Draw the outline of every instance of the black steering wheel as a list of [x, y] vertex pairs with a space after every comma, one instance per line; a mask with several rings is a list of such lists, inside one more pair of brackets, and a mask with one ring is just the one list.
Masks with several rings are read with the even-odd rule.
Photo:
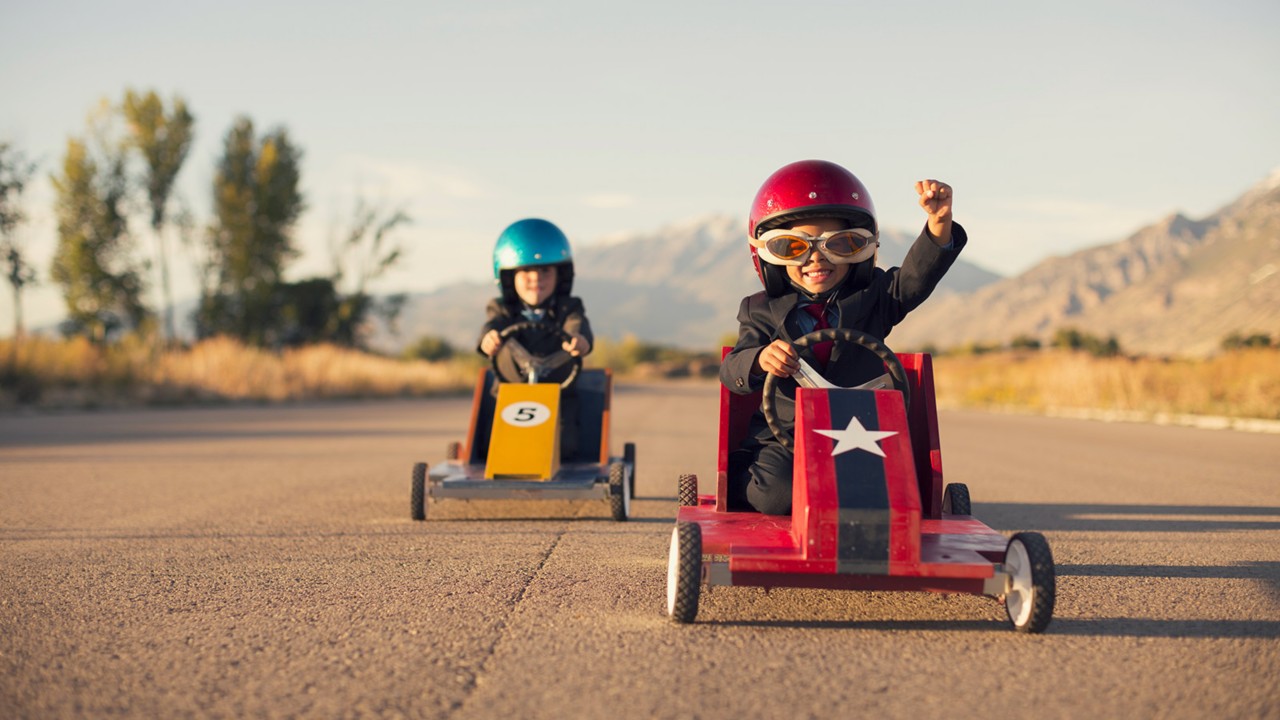
[[[910, 408], [910, 393], [905, 369], [896, 354], [879, 340], [865, 333], [847, 328], [826, 328], [811, 332], [794, 341], [793, 346], [805, 348], [813, 344], [827, 341], [856, 344], [876, 354], [884, 363], [896, 389], [903, 393], [904, 407]], [[783, 426], [777, 417], [776, 398], [779, 377], [767, 372], [762, 395], [762, 410], [768, 426], [780, 444], [785, 448], [790, 449], [794, 447], [793, 431]]]
[[[511, 337], [516, 333], [527, 330], [533, 330], [556, 336], [562, 342], [571, 342], [574, 337], [560, 327], [551, 323], [522, 320], [506, 327], [499, 332], [499, 338], [502, 344], [491, 357], [491, 366], [496, 377], [505, 382], [514, 383], [536, 383], [548, 373], [566, 365], [571, 365], [570, 372], [567, 378], [559, 383], [562, 388], [567, 387], [575, 380], [582, 367], [582, 357], [572, 355], [562, 349], [545, 356], [535, 356], [518, 341]], [[500, 366], [499, 357], [504, 352], [508, 354], [516, 369], [523, 376], [514, 378], [506, 376]]]

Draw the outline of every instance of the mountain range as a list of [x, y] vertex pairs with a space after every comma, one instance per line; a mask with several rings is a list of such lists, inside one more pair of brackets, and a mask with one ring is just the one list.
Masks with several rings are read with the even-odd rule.
[[[1005, 343], [1021, 335], [1049, 341], [1057, 329], [1069, 326], [1100, 337], [1115, 336], [1124, 351], [1151, 354], [1201, 356], [1214, 352], [1226, 334], [1262, 332], [1280, 340], [1280, 176], [1278, 172], [1206, 219], [1193, 220], [1178, 213], [1143, 227], [1125, 239], [1043, 261], [1017, 276], [1004, 277], [959, 258], [933, 296], [894, 330], [888, 342], [895, 348], [954, 347], [969, 343]], [[736, 314], [741, 298], [761, 288], [749, 258], [742, 219], [714, 216], [575, 247], [575, 294], [583, 299], [596, 335], [618, 339], [629, 335], [645, 341], [696, 349], [713, 348], [737, 330]], [[459, 348], [474, 348], [487, 301], [497, 293], [493, 283], [458, 283], [410, 297], [400, 317], [398, 335], [379, 327], [370, 343], [376, 348], [392, 352], [424, 335], [440, 336]], [[886, 268], [900, 263], [916, 234], [883, 229], [878, 263]], [[980, 228], [968, 227], [979, 238]]]
[[[574, 248], [575, 279], [573, 293], [583, 299], [595, 335], [617, 339], [631, 335], [643, 341], [703, 350], [717, 348], [725, 335], [737, 335], [736, 313], [742, 298], [762, 289], [749, 255], [744, 221], [726, 216], [713, 216], [660, 228], [655, 232], [622, 236]], [[466, 282], [448, 285], [430, 292], [410, 295], [398, 320], [399, 333], [394, 335], [378, 327], [370, 343], [379, 350], [394, 351], [423, 335], [442, 337], [458, 348], [474, 348], [484, 317], [484, 306], [498, 291], [493, 283]], [[934, 295], [967, 293], [1000, 279], [999, 275], [959, 259]], [[900, 263], [915, 236], [893, 231], [881, 232], [880, 263], [888, 267]]]
[[1124, 240], [1045, 260], [1021, 274], [995, 282], [959, 296], [934, 297], [894, 329], [891, 344], [897, 347], [952, 347], [967, 343], [1005, 343], [1019, 335], [1049, 340], [1057, 329], [1069, 326], [1099, 337], [1115, 336], [1123, 351], [1168, 356], [1205, 356], [1215, 352], [1229, 333], [1264, 333], [1280, 341], [1280, 175], [1280, 170], [1207, 218], [1194, 220], [1177, 213], [1138, 230]]

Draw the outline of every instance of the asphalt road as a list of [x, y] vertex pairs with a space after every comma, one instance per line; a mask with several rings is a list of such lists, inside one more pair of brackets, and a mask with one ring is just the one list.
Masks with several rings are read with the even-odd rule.
[[715, 385], [619, 386], [614, 403], [614, 445], [638, 443], [638, 500], [631, 523], [613, 524], [605, 504], [440, 504], [425, 524], [409, 521], [409, 471], [414, 460], [437, 461], [466, 428], [470, 399], [0, 416], [0, 717], [267, 717], [648, 718], [859, 717], [1280, 718], [1280, 436], [1236, 432], [961, 412], [943, 413], [941, 424], [946, 479], [969, 484], [976, 516], [1002, 532], [1041, 530], [1052, 544], [1059, 573], [1056, 618], [1044, 636], [1015, 634], [995, 600], [968, 596], [719, 588], [704, 596], [697, 624], [676, 627], [665, 618], [665, 565], [679, 472], [714, 478]]

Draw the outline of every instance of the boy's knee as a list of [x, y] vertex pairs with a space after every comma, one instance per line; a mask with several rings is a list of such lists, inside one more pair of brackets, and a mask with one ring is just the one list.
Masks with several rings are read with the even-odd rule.
[[786, 492], [781, 492], [779, 488], [761, 489], [757, 487], [755, 492], [748, 491], [749, 498], [752, 505], [758, 512], [768, 515], [789, 515], [791, 511], [792, 497], [790, 488], [785, 488]]
[[792, 485], [793, 458], [789, 452], [779, 447], [773, 446], [764, 449], [749, 470], [750, 483], [747, 489], [747, 497], [752, 507], [763, 514], [776, 515], [788, 515], [791, 511], [793, 490]]

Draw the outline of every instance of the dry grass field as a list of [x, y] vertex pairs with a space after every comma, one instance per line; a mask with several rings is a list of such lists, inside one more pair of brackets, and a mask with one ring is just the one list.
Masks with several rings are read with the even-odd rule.
[[269, 402], [314, 399], [420, 396], [457, 392], [472, 385], [478, 364], [469, 360], [433, 362], [389, 358], [328, 345], [301, 347], [276, 353], [246, 346], [227, 338], [213, 338], [188, 348], [158, 351], [148, 345], [127, 341], [101, 349], [81, 339], [62, 341], [28, 339], [19, 344], [0, 340], [0, 408], [26, 404], [41, 407], [72, 407], [250, 401]]
[[1280, 351], [1272, 349], [1246, 349], [1223, 353], [1207, 359], [1100, 358], [1081, 352], [1054, 350], [940, 357], [935, 361], [938, 399], [940, 406], [1054, 412], [1089, 409], [1139, 415], [1208, 415], [1241, 418], [1280, 419]]
[[[0, 340], [0, 409], [21, 406], [59, 408], [227, 402], [272, 402], [314, 399], [419, 396], [464, 391], [472, 385], [479, 362], [474, 355], [438, 362], [389, 358], [331, 346], [314, 346], [269, 353], [225, 338], [207, 340], [188, 348], [160, 351], [149, 344], [128, 340], [102, 349], [83, 340], [27, 339], [20, 343]], [[935, 361], [940, 406], [1048, 412], [1083, 410], [1112, 411], [1134, 415], [1185, 414], [1280, 420], [1280, 350], [1244, 348], [1203, 360], [1140, 358], [1096, 358], [1085, 353], [1054, 350], [940, 356]], [[629, 374], [651, 378], [659, 366], [663, 375], [707, 375], [684, 367], [695, 361], [637, 362], [616, 348], [592, 358], [592, 365], [609, 364], [625, 378]]]

